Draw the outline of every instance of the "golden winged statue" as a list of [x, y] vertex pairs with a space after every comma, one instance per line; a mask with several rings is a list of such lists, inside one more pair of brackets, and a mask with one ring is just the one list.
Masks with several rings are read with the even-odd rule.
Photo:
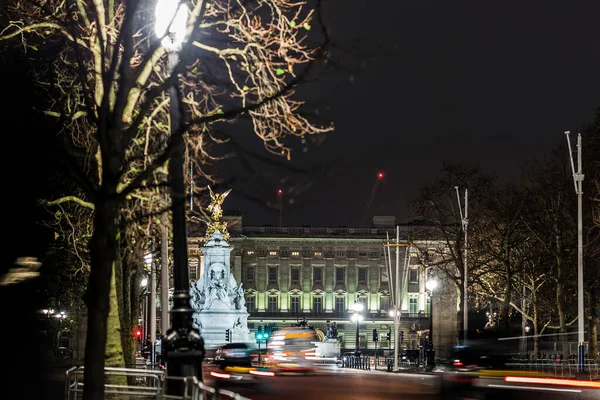
[[210, 193], [211, 201], [207, 209], [211, 213], [211, 217], [212, 221], [208, 223], [208, 227], [206, 237], [209, 238], [214, 232], [219, 231], [223, 234], [225, 242], [229, 240], [229, 233], [227, 230], [227, 223], [220, 221], [223, 212], [221, 206], [224, 200], [231, 191], [230, 189], [222, 193], [214, 193], [209, 185], [208, 188]]

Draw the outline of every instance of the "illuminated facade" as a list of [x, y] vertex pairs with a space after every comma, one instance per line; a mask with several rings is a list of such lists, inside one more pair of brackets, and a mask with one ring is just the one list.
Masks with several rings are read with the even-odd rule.
[[[395, 226], [378, 226], [371, 228], [257, 227], [242, 227], [240, 222], [230, 224], [231, 238], [229, 242], [234, 248], [231, 257], [231, 269], [236, 280], [243, 283], [250, 330], [255, 330], [260, 325], [274, 323], [279, 326], [290, 326], [305, 318], [310, 325], [324, 332], [329, 324], [335, 321], [342, 340], [342, 347], [347, 350], [356, 348], [356, 323], [351, 322], [354, 302], [363, 303], [363, 319], [359, 327], [359, 344], [361, 349], [374, 349], [373, 329], [377, 329], [379, 340], [376, 348], [387, 349], [390, 344], [386, 339], [389, 330], [393, 341], [393, 321], [389, 314], [391, 307], [388, 272], [386, 266], [383, 245], [387, 235], [395, 236]], [[401, 328], [404, 332], [403, 347], [412, 347], [410, 331], [420, 331], [429, 328], [430, 299], [425, 288], [425, 267], [419, 264], [416, 254], [409, 250], [409, 257], [406, 289], [403, 294]], [[203, 267], [203, 260], [199, 250], [202, 237], [190, 237], [190, 244], [190, 272], [191, 280], [201, 275]], [[406, 243], [412, 229], [411, 225], [400, 226], [401, 243]], [[402, 266], [408, 247], [399, 247]], [[395, 249], [392, 253], [392, 264], [395, 269]]]

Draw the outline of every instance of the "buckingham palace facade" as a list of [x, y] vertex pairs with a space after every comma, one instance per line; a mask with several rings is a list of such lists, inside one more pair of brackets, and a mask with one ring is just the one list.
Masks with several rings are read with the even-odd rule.
[[[369, 228], [285, 227], [244, 227], [240, 217], [228, 217], [231, 236], [229, 243], [234, 248], [231, 254], [231, 270], [237, 282], [243, 282], [250, 331], [254, 331], [261, 325], [274, 324], [280, 327], [294, 325], [303, 319], [323, 333], [332, 322], [336, 322], [343, 349], [352, 351], [356, 345], [356, 323], [351, 322], [355, 302], [363, 303], [362, 321], [359, 325], [359, 349], [390, 349], [389, 332], [393, 343], [393, 320], [391, 316], [390, 282], [384, 248], [386, 237], [395, 238], [395, 222], [393, 217], [375, 217], [373, 226]], [[420, 332], [429, 328], [431, 299], [425, 288], [426, 271], [415, 251], [409, 246], [397, 247], [402, 265], [408, 252], [408, 265], [406, 290], [402, 291], [401, 328], [404, 332], [402, 348], [414, 348], [415, 331]], [[203, 237], [190, 235], [190, 279], [198, 279], [203, 263], [201, 251]], [[414, 225], [400, 225], [400, 243], [408, 244]], [[396, 256], [394, 247], [391, 258], [394, 269]], [[374, 329], [377, 329], [378, 343], [373, 342]], [[451, 340], [456, 335], [456, 331], [446, 333]]]

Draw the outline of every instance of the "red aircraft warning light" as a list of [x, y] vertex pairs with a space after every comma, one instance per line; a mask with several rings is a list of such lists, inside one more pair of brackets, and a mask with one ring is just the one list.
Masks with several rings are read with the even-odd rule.
[[384, 176], [383, 172], [379, 172], [377, 176], [379, 178], [377, 179], [382, 179]]
[[282, 195], [283, 192], [282, 189], [279, 189], [277, 192], [278, 195]]

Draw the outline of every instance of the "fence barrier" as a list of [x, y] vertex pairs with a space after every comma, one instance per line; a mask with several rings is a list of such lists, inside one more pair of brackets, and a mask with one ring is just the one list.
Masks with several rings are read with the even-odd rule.
[[[229, 390], [213, 388], [201, 382], [195, 377], [167, 377], [164, 370], [157, 370], [134, 368], [121, 368], [105, 367], [105, 399], [125, 399], [135, 400], [139, 399], [174, 400], [218, 400], [223, 399], [250, 400]], [[83, 392], [83, 384], [84, 368], [80, 366], [67, 369], [65, 383], [65, 400], [77, 400], [82, 398]], [[168, 383], [180, 382], [183, 395], [173, 395], [165, 393]], [[128, 382], [123, 384], [116, 383], [119, 379]]]

